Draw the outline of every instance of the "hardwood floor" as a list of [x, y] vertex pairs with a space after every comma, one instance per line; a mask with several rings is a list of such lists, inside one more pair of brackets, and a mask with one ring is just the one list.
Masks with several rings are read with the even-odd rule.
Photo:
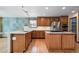
[[32, 39], [32, 42], [28, 48], [26, 52], [29, 53], [47, 53], [48, 51], [48, 50], [45, 43], [45, 39]]
[[76, 48], [75, 52], [78, 53], [79, 53], [79, 43], [76, 43]]
[[[49, 53], [45, 43], [45, 39], [32, 39], [32, 41], [27, 50], [26, 53]], [[76, 43], [76, 47], [75, 45], [76, 49], [74, 50], [59, 50], [49, 51], [52, 53], [79, 53], [79, 43]]]

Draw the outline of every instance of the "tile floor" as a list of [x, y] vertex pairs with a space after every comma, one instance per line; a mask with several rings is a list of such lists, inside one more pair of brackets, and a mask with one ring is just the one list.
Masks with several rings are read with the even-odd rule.
[[8, 49], [7, 51], [7, 39], [5, 38], [0, 38], [0, 53], [7, 53]]

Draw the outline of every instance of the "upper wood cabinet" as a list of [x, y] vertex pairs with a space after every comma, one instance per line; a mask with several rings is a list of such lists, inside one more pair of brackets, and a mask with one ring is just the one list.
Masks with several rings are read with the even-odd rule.
[[61, 31], [68, 31], [68, 16], [62, 16], [60, 17], [61, 27]]
[[52, 18], [48, 17], [38, 17], [37, 20], [37, 25], [40, 26], [50, 26], [50, 19]]
[[61, 16], [60, 18], [61, 24], [68, 24], [68, 16]]
[[55, 20], [58, 19], [60, 21], [59, 17], [51, 17], [50, 24]]
[[68, 25], [68, 16], [61, 16], [59, 17], [37, 17], [37, 25], [40, 26], [50, 26], [53, 21], [57, 19], [60, 21], [62, 26], [65, 25], [69, 26]]
[[62, 16], [58, 17], [37, 17], [37, 25], [40, 26], [50, 26], [53, 21], [58, 19], [60, 21], [61, 25], [61, 31], [68, 31], [68, 16]]

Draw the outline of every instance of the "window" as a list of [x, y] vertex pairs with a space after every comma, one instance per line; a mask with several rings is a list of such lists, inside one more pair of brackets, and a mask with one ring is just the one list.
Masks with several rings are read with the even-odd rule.
[[37, 27], [37, 20], [30, 20], [30, 27]]

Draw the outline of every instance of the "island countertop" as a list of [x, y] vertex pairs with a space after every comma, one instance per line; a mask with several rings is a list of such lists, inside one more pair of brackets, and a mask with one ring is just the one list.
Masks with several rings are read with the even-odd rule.
[[14, 32], [10, 32], [10, 34], [25, 34], [30, 32], [32, 31], [12, 31]]
[[45, 33], [50, 34], [75, 34], [77, 33], [69, 32], [57, 32], [45, 31]]

